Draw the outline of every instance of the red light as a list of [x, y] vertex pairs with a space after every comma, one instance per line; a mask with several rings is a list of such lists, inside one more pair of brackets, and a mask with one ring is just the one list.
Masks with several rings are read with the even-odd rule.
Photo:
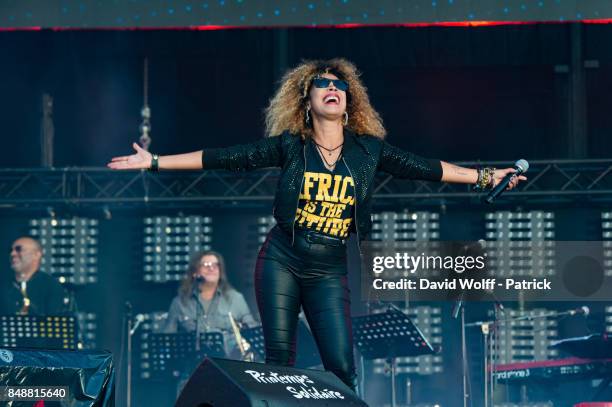
[[458, 21], [436, 22], [406, 23], [374, 24], [349, 23], [339, 24], [334, 24], [283, 26], [243, 26], [221, 25], [187, 26], [182, 27], [178, 26], [148, 27], [97, 27], [93, 28], [71, 27], [53, 27], [45, 28], [37, 26], [31, 27], [1, 27], [0, 31], [40, 31], [46, 29], [54, 31], [76, 31], [80, 30], [95, 31], [103, 31], [114, 30], [118, 31], [137, 30], [147, 31], [150, 30], [168, 30], [201, 31], [259, 29], [275, 29], [298, 28], [323, 29], [343, 29], [377, 27], [405, 27], [409, 28], [430, 27], [471, 27], [521, 25], [552, 24], [585, 23], [583, 24], [612, 24], [612, 19], [586, 19], [582, 20], [546, 21], [489, 21], [485, 20], [475, 21]]

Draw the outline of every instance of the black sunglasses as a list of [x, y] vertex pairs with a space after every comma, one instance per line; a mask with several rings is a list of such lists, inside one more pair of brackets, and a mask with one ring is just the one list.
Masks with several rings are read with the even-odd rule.
[[18, 253], [20, 253], [22, 251], [23, 247], [20, 245], [16, 245], [12, 247], [9, 250], [9, 252], [12, 252], [14, 250]]
[[317, 88], [325, 88], [329, 87], [330, 83], [337, 89], [341, 91], [347, 91], [349, 87], [349, 83], [344, 80], [338, 79], [333, 79], [322, 77], [314, 77], [312, 84]]

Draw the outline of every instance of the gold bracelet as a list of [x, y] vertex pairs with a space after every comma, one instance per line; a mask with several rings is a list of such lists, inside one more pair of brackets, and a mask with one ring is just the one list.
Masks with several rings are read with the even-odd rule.
[[485, 167], [478, 170], [478, 177], [475, 189], [481, 191], [493, 188], [494, 180], [494, 176], [495, 168], [491, 167]]

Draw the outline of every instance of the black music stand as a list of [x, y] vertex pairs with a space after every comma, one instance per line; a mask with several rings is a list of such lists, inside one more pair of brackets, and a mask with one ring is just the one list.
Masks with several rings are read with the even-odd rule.
[[391, 398], [392, 406], [396, 407], [396, 357], [404, 357], [425, 355], [437, 353], [418, 328], [404, 312], [391, 305], [386, 312], [356, 317], [352, 318], [354, 343], [364, 358], [370, 360], [384, 357], [391, 364]]
[[190, 372], [206, 357], [225, 357], [223, 334], [217, 332], [210, 333], [200, 333], [199, 350], [195, 349], [195, 333], [158, 334], [154, 333], [147, 335], [142, 344], [143, 360], [141, 378], [157, 378], [164, 379], [168, 377], [178, 378], [182, 372]]
[[250, 344], [251, 348], [260, 359], [265, 360], [265, 346], [263, 332], [261, 325], [257, 326], [239, 330], [243, 338]]
[[58, 316], [16, 315], [0, 315], [0, 347], [6, 347], [11, 348], [16, 347], [58, 349], [73, 350], [78, 349], [78, 336], [77, 321], [75, 317], [71, 316]]

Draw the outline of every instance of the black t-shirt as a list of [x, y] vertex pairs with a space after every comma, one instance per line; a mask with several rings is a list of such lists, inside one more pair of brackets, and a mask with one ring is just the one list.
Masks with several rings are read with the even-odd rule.
[[[48, 274], [41, 271], [37, 271], [26, 284], [26, 290], [30, 303], [28, 315], [59, 315], [65, 313], [64, 299], [66, 295], [63, 287], [55, 278]], [[20, 283], [11, 277], [3, 279], [0, 288], [0, 313], [5, 315], [18, 313], [22, 309], [23, 303], [23, 297], [20, 287]]]
[[347, 167], [341, 158], [337, 163], [333, 172], [326, 168], [313, 142], [308, 142], [306, 149], [306, 168], [295, 219], [295, 227], [315, 231], [334, 237], [343, 238], [348, 237], [350, 228], [353, 221], [353, 210], [355, 199], [354, 181]]

